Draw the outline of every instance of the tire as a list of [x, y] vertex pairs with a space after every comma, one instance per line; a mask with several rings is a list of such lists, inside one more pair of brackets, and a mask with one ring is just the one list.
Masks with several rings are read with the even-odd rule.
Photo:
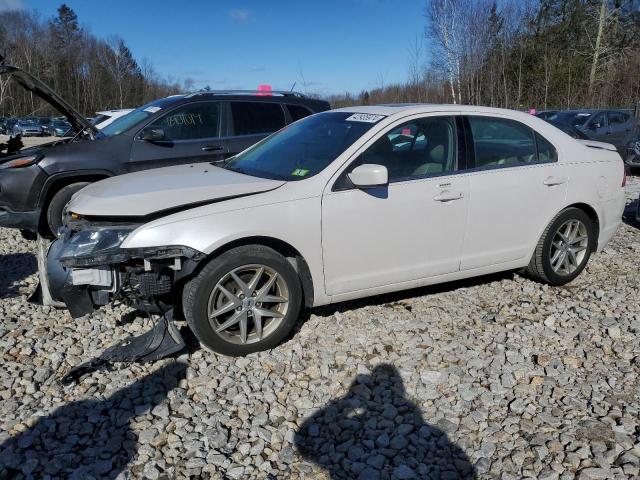
[[[259, 351], [270, 349], [278, 345], [292, 329], [299, 315], [302, 303], [302, 289], [300, 279], [286, 258], [269, 247], [258, 245], [251, 245], [233, 248], [213, 259], [191, 280], [185, 285], [182, 298], [184, 315], [192, 331], [204, 347], [217, 353], [229, 356], [240, 356]], [[264, 271], [252, 293], [251, 285], [261, 267]], [[231, 271], [244, 283], [245, 290], [236, 282]], [[265, 315], [266, 311], [282, 316], [278, 318]], [[209, 317], [209, 313], [223, 312], [216, 316]], [[222, 291], [221, 285], [231, 297]], [[261, 326], [261, 336], [258, 326], [259, 321]], [[225, 330], [224, 324], [231, 324]]]
[[[537, 245], [533, 256], [526, 270], [527, 274], [536, 281], [555, 286], [563, 285], [572, 281], [582, 272], [596, 246], [597, 234], [593, 222], [585, 212], [577, 208], [572, 207], [564, 210], [557, 215], [546, 228]], [[567, 231], [567, 225], [581, 225], [577, 227], [578, 232], [575, 237], [576, 241], [567, 245], [560, 235], [564, 235]], [[579, 242], [577, 240], [583, 237], [587, 237]], [[570, 239], [565, 234], [564, 239]], [[561, 259], [566, 259], [567, 264]]]
[[47, 207], [47, 213], [46, 217], [47, 221], [47, 225], [50, 233], [55, 237], [57, 231], [62, 225], [62, 217], [64, 209], [74, 194], [89, 184], [89, 182], [78, 182], [65, 186], [55, 193]]

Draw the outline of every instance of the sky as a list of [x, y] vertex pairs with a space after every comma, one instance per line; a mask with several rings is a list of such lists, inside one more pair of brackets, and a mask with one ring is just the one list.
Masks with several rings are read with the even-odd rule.
[[[255, 88], [260, 84], [270, 84], [275, 89], [289, 90], [296, 81], [295, 90], [323, 95], [348, 92], [357, 93], [363, 90], [406, 80], [411, 47], [425, 36], [424, 0], [386, 0], [260, 1], [184, 0], [180, 2], [160, 0], [66, 0], [67, 4], [76, 12], [81, 25], [102, 39], [117, 34], [125, 40], [137, 59], [148, 58], [161, 75], [181, 82], [188, 78], [194, 79], [196, 89], [209, 85], [212, 89], [237, 88]], [[57, 7], [63, 2], [50, 0], [0, 0], [0, 10], [11, 8], [35, 9], [45, 18], [55, 16]]]

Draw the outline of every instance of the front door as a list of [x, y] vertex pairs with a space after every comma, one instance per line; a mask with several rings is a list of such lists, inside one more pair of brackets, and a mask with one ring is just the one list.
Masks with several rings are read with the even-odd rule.
[[133, 143], [129, 165], [129, 171], [134, 171], [171, 165], [208, 161], [213, 162], [223, 159], [227, 151], [227, 143], [220, 138], [221, 103], [202, 101], [182, 105], [172, 110], [145, 127], [161, 129], [165, 137], [155, 141], [142, 140], [140, 131], [136, 136]]
[[[334, 184], [329, 184], [322, 199], [322, 241], [327, 295], [334, 295], [405, 282], [458, 271], [468, 205], [468, 178], [457, 174], [459, 164], [455, 117], [430, 116], [406, 122], [386, 132], [343, 171]], [[347, 174], [360, 164], [379, 164], [388, 168], [389, 186], [366, 189], [357, 189], [348, 181]]]

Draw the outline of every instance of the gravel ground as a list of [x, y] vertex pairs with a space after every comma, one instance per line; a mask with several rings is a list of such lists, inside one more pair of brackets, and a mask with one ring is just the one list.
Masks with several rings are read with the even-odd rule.
[[[24, 137], [22, 140], [25, 147], [29, 147], [39, 145], [56, 141], [56, 138], [51, 136], [45, 136], [43, 137]], [[7, 142], [10, 137], [7, 135], [0, 135], [0, 144]]]
[[[382, 479], [441, 478], [562, 478], [607, 479], [640, 477], [640, 349], [636, 336], [640, 331], [640, 226], [628, 220], [605, 251], [593, 257], [586, 271], [571, 285], [553, 289], [509, 273], [307, 311], [292, 339], [273, 350], [235, 359], [222, 357], [193, 347], [181, 357], [144, 365], [118, 365], [115, 369], [90, 373], [77, 384], [62, 386], [57, 379], [70, 367], [93, 357], [119, 339], [145, 330], [149, 325], [119, 309], [108, 309], [75, 321], [65, 312], [26, 303], [26, 294], [36, 286], [33, 247], [13, 231], [0, 228], [0, 479], [11, 478], [230, 478]], [[640, 178], [629, 179], [629, 203], [638, 197]]]

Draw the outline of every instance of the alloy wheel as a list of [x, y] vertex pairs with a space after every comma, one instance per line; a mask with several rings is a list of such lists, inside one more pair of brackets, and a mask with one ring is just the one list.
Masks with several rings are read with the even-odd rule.
[[551, 242], [550, 261], [552, 270], [559, 275], [569, 275], [576, 271], [580, 266], [586, 255], [589, 241], [587, 228], [582, 221], [575, 219], [571, 219], [562, 224], [556, 232]]
[[208, 304], [208, 316], [210, 324], [216, 333], [226, 341], [235, 344], [248, 344], [257, 342], [266, 338], [274, 332], [287, 314], [289, 299], [289, 290], [282, 276], [274, 269], [265, 265], [253, 264], [236, 268], [224, 275], [217, 283], [210, 294]]

